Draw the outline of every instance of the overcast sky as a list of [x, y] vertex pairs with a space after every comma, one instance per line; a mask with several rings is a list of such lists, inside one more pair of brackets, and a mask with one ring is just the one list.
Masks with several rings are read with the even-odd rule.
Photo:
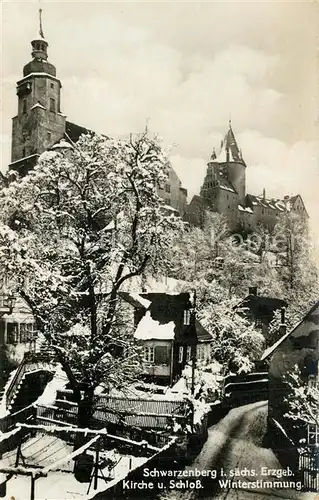
[[[213, 146], [218, 146], [227, 129], [230, 114], [234, 131], [247, 164], [247, 192], [260, 195], [265, 186], [267, 197], [282, 197], [287, 194], [301, 194], [312, 217], [312, 228], [317, 227], [319, 175], [317, 142], [319, 109], [318, 38], [319, 14], [318, 2], [309, 1], [291, 2], [225, 2], [91, 2], [43, 2], [42, 4], [44, 34], [49, 43], [49, 60], [56, 65], [57, 75], [62, 81], [62, 110], [69, 120], [111, 136], [116, 136], [143, 130], [147, 121], [150, 129], [160, 135], [169, 149], [172, 163], [191, 196], [199, 191]], [[11, 119], [17, 112], [16, 82], [22, 75], [22, 68], [31, 58], [30, 42], [37, 30], [38, 2], [2, 0], [2, 129], [1, 134], [2, 170], [6, 170], [10, 159]]]

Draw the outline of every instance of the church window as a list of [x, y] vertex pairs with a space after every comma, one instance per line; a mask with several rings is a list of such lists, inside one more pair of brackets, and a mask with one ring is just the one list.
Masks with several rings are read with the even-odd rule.
[[168, 193], [170, 193], [171, 189], [170, 188], [170, 184], [166, 184], [165, 187], [165, 191]]
[[47, 132], [47, 139], [48, 141], [51, 140], [51, 132]]
[[54, 89], [54, 84], [52, 82], [50, 85], [51, 89]]
[[51, 112], [55, 112], [55, 99], [51, 98], [50, 99], [50, 110]]
[[27, 112], [27, 103], [26, 99], [23, 99], [22, 106], [22, 112], [25, 113]]

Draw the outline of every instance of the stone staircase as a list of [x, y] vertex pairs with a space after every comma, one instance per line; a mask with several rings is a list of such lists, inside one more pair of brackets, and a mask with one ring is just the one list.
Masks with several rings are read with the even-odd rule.
[[25, 382], [27, 376], [35, 372], [52, 372], [54, 364], [52, 357], [52, 352], [43, 350], [38, 352], [26, 352], [23, 357], [23, 358], [18, 367], [4, 396], [6, 399], [6, 408], [10, 411], [13, 407], [20, 392]]

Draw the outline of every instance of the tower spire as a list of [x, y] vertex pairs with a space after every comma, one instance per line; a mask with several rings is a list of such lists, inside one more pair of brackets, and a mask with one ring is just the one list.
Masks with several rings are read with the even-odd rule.
[[39, 11], [39, 32], [40, 36], [44, 39], [43, 29], [42, 22], [42, 9], [40, 6]]
[[35, 38], [31, 41], [32, 47], [32, 55], [34, 59], [39, 60], [44, 60], [46, 61], [48, 57], [47, 50], [48, 44], [44, 37], [43, 31], [42, 18], [42, 9], [39, 5], [39, 28], [38, 33], [37, 33]]

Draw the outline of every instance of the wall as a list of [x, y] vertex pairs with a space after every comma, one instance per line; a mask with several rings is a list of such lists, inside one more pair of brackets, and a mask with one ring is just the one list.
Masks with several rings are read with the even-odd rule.
[[[32, 331], [35, 327], [35, 322], [33, 317], [31, 311], [21, 297], [17, 296], [13, 309], [11, 314], [4, 314], [0, 320], [0, 345], [6, 345], [6, 354], [11, 363], [17, 364], [21, 361], [24, 353], [25, 352], [30, 349], [30, 345], [33, 344], [33, 340], [34, 335]], [[26, 327], [21, 325], [29, 325]]]
[[297, 431], [293, 431], [290, 427], [292, 423], [283, 417], [287, 409], [287, 404], [283, 401], [287, 396], [287, 389], [284, 382], [284, 376], [294, 369], [294, 365], [298, 364], [305, 382], [307, 381], [309, 375], [318, 369], [319, 352], [318, 348], [319, 336], [319, 306], [317, 306], [311, 314], [306, 316], [302, 323], [298, 325], [282, 344], [275, 350], [270, 362], [269, 371], [269, 417], [278, 421], [290, 434], [296, 441], [304, 436], [305, 429], [301, 428]]
[[143, 373], [149, 375], [159, 377], [167, 377], [169, 380], [171, 373], [171, 367], [170, 369], [171, 361], [171, 351], [172, 345], [171, 341], [153, 340], [145, 340], [142, 345], [145, 347], [152, 347], [156, 348], [158, 346], [167, 348], [167, 358], [168, 364], [156, 364], [154, 360], [154, 362], [147, 362], [143, 363]]

